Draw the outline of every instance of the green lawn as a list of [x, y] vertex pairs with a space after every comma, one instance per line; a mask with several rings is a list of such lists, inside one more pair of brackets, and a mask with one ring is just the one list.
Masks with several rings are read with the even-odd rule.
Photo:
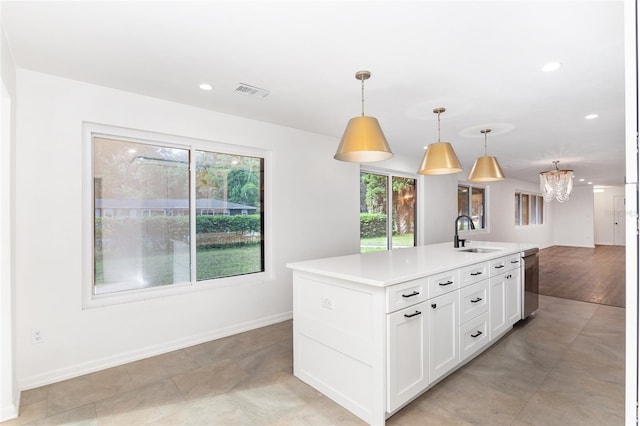
[[[385, 235], [381, 237], [363, 238], [360, 241], [361, 253], [365, 253], [370, 252], [386, 250], [387, 248], [387, 239]], [[406, 247], [413, 247], [414, 243], [414, 237], [413, 233], [409, 233], [405, 234], [401, 234], [393, 235], [392, 244], [393, 248]]]
[[[174, 280], [174, 258], [172, 253], [147, 255], [142, 258], [138, 256], [124, 256], [120, 258], [109, 258], [107, 267], [111, 269], [106, 276], [114, 278], [105, 282], [104, 263], [97, 257], [96, 262], [96, 285], [101, 285], [116, 281], [136, 281], [136, 275], [141, 273], [147, 285], [154, 286], [172, 284]], [[196, 254], [197, 264], [197, 280], [205, 280], [262, 271], [260, 244], [252, 244], [238, 247], [205, 249], [199, 249]], [[188, 269], [185, 269], [181, 275], [188, 274]]]
[[212, 279], [214, 278], [258, 272], [262, 270], [261, 263], [260, 243], [245, 246], [220, 249], [202, 249], [197, 251], [197, 280]]

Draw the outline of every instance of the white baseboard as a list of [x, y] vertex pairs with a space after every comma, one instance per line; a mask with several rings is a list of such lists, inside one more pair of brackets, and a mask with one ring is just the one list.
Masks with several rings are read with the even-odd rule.
[[293, 319], [292, 311], [282, 313], [202, 333], [178, 339], [158, 345], [154, 345], [96, 360], [24, 378], [18, 381], [18, 385], [21, 390], [26, 390], [50, 384], [132, 362], [181, 349], [232, 335]]
[[0, 422], [2, 422], [17, 418], [19, 414], [20, 399], [21, 393], [18, 391], [14, 399], [11, 403], [4, 405], [0, 406]]

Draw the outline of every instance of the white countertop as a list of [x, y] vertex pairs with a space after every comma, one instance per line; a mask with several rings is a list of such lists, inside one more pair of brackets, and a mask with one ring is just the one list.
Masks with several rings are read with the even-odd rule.
[[[452, 242], [392, 250], [289, 263], [286, 266], [297, 271], [302, 271], [374, 286], [384, 287], [484, 261], [520, 252], [537, 247], [533, 244], [475, 241], [463, 248], [454, 248]], [[473, 247], [499, 249], [488, 253], [473, 253], [460, 251]]]

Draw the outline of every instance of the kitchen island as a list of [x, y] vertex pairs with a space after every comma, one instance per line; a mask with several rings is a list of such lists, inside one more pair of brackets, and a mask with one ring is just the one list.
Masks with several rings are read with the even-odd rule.
[[293, 270], [294, 374], [368, 423], [374, 425], [383, 425], [388, 417], [484, 350], [510, 330], [514, 323], [521, 319], [522, 301], [521, 253], [534, 245], [493, 242], [475, 242], [469, 247], [455, 248], [449, 243], [291, 263], [286, 265]]

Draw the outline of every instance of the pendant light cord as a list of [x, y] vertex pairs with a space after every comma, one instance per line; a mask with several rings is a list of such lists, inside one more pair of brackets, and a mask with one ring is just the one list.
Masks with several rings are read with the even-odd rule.
[[487, 153], [487, 133], [485, 130], [484, 137], [484, 147], [485, 157], [488, 156]]
[[488, 127], [487, 129], [483, 129], [480, 131], [484, 136], [484, 156], [486, 157], [488, 156], [487, 143], [487, 138], [488, 138], [487, 134], [492, 131]]
[[361, 105], [362, 110], [362, 114], [363, 118], [365, 116], [364, 109], [364, 81], [365, 79], [364, 74], [361, 78], [361, 101], [362, 107]]
[[440, 139], [440, 116], [441, 112], [439, 110], [437, 114], [438, 124], [438, 142], [442, 141]]

